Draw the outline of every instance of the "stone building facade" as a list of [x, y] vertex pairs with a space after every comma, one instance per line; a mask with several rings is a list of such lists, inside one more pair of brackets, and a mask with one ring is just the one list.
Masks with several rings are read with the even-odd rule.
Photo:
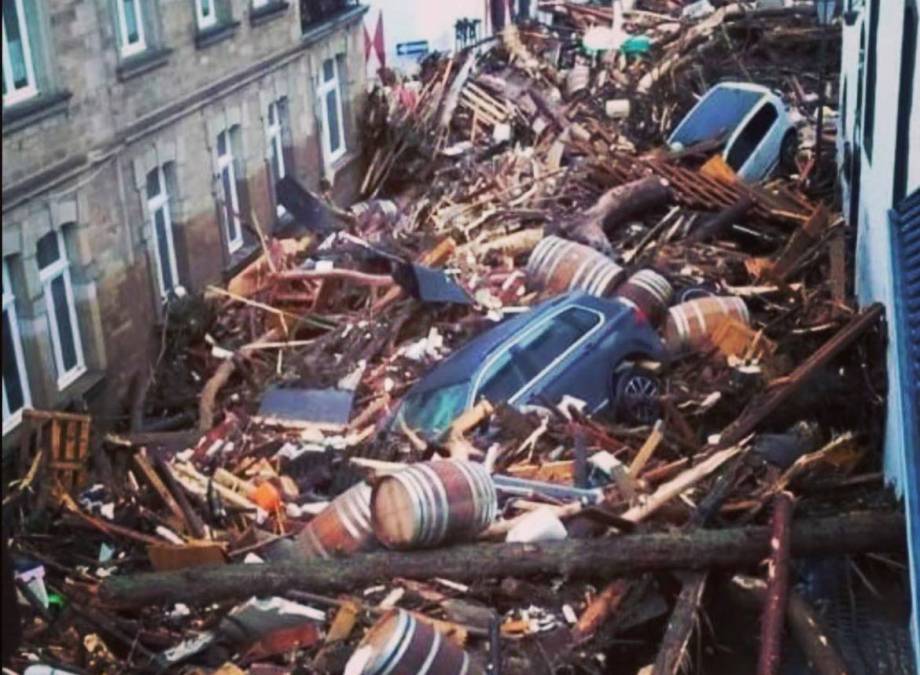
[[290, 216], [275, 202], [274, 180], [289, 174], [311, 189], [328, 180], [336, 199], [345, 203], [354, 191], [360, 171], [356, 128], [365, 87], [362, 15], [365, 9], [352, 0], [57, 0], [3, 0], [2, 242], [3, 246], [3, 447], [13, 444], [23, 408], [85, 407], [105, 415], [123, 414], [130, 381], [149, 364], [164, 303], [180, 286], [191, 293], [225, 279], [260, 251], [253, 221], [269, 232]]

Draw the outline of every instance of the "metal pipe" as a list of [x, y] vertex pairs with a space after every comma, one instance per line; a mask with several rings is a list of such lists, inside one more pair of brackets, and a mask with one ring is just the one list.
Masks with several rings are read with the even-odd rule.
[[590, 504], [600, 504], [604, 498], [604, 493], [600, 488], [586, 489], [540, 481], [524, 479], [501, 475], [493, 475], [493, 480], [496, 490], [501, 493], [520, 496], [542, 495], [553, 499], [569, 501], [574, 500]]

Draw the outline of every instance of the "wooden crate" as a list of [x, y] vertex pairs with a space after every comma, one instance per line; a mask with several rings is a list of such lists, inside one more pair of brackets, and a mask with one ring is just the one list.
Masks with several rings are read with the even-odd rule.
[[43, 492], [58, 485], [70, 495], [86, 484], [91, 424], [91, 416], [50, 411], [27, 410], [22, 413], [24, 425], [20, 453], [21, 468], [27, 470], [41, 451], [42, 459], [41, 473], [46, 484], [41, 486]]

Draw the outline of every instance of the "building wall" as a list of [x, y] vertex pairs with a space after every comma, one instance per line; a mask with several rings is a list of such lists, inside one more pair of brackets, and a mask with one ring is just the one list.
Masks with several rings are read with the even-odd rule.
[[[920, 524], [913, 521], [918, 499], [911, 476], [916, 476], [920, 449], [912, 447], [908, 429], [908, 408], [918, 405], [901, 386], [908, 358], [903, 352], [906, 327], [898, 321], [896, 312], [897, 292], [890, 211], [895, 205], [895, 165], [898, 151], [908, 156], [906, 195], [920, 188], [920, 67], [915, 68], [907, 148], [897, 135], [902, 69], [907, 59], [920, 59], [918, 54], [901, 54], [907, 16], [907, 0], [879, 0], [877, 62], [873, 151], [871, 158], [866, 149], [866, 137], [870, 131], [866, 122], [868, 54], [871, 44], [871, 0], [846, 0], [843, 8], [852, 12], [843, 29], [842, 81], [840, 106], [842, 111], [838, 141], [844, 211], [857, 233], [856, 258], [856, 292], [861, 305], [882, 301], [886, 308], [888, 337], [887, 358], [889, 388], [885, 432], [885, 468], [888, 478], [905, 498], [910, 531], [914, 531]], [[912, 545], [911, 552], [914, 608], [913, 629], [916, 653], [920, 654], [920, 635], [917, 603], [920, 598], [919, 551]]]
[[[855, 210], [856, 222], [849, 223], [857, 228], [857, 262], [856, 291], [861, 304], [880, 301], [886, 304], [891, 318], [894, 299], [893, 259], [889, 211], [894, 205], [894, 172], [897, 136], [898, 107], [902, 61], [901, 49], [905, 16], [905, 0], [882, 0], [880, 4], [877, 76], [873, 155], [870, 160], [865, 147], [865, 89], [862, 110], [858, 111], [860, 60], [860, 35], [865, 29], [867, 49], [870, 26], [866, 2], [853, 25], [844, 27], [843, 48], [843, 77], [846, 83], [846, 100], [841, 101], [843, 127], [839, 135], [841, 167], [847, 161], [842, 145], [848, 142], [852, 161], [859, 161], [858, 205]], [[914, 75], [913, 110], [910, 127], [911, 151], [909, 162], [907, 194], [920, 186], [920, 69]], [[889, 320], [889, 374], [891, 383], [900, 379], [897, 349], [899, 325]], [[903, 447], [904, 432], [899, 415], [889, 413], [887, 428], [888, 448]], [[905, 402], [900, 400], [900, 391], [894, 386], [889, 396], [889, 409], [898, 411]], [[848, 205], [855, 187], [845, 174], [842, 179], [844, 204]], [[890, 452], [886, 455], [889, 470], [897, 475], [898, 454]]]
[[[3, 108], [3, 256], [9, 270], [33, 408], [61, 407], [82, 400], [99, 410], [105, 398], [126, 400], [130, 381], [146, 368], [159, 340], [156, 325], [162, 314], [153, 230], [147, 205], [146, 176], [150, 170], [167, 163], [172, 167], [171, 212], [179, 282], [192, 292], [223, 279], [259, 251], [258, 238], [244, 226], [245, 247], [231, 256], [218, 213], [217, 134], [228, 125], [239, 125], [240, 144], [236, 154], [241, 217], [254, 213], [264, 230], [271, 230], [277, 219], [268, 166], [269, 148], [265, 130], [269, 102], [287, 97], [290, 148], [286, 148], [286, 171], [313, 189], [326, 177], [338, 201], [348, 203], [361, 170], [355, 129], [365, 95], [362, 8], [356, 6], [302, 30], [297, 3], [271, 2], [272, 15], [255, 19], [250, 0], [223, 0], [233, 19], [204, 47], [197, 27], [193, 0], [140, 0], [152, 27], [144, 54], [131, 60], [121, 59], [113, 0], [22, 0], [37, 11], [43, 38], [39, 46], [49, 67], [41, 99]], [[74, 296], [88, 372], [63, 389], [57, 386], [46, 305], [36, 258], [36, 241], [52, 229], [63, 233], [68, 246]], [[347, 152], [334, 163], [326, 162], [321, 148], [322, 114], [317, 93], [323, 61], [337, 58]], [[4, 448], [13, 443], [13, 432], [4, 434]]]

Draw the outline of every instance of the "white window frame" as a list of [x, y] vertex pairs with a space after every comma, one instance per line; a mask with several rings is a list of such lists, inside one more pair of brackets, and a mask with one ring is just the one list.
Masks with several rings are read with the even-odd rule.
[[[232, 145], [231, 128], [228, 127], [221, 132], [225, 137], [225, 153], [217, 155], [217, 164], [218, 172], [217, 177], [222, 201], [229, 198], [232, 213], [228, 215], [226, 202], [221, 204], [221, 211], [229, 253], [232, 254], [241, 249], [244, 243], [242, 232], [242, 223], [239, 217], [240, 208], [237, 191], [235, 169]], [[230, 187], [230, 195], [224, 194], [224, 172], [228, 175], [228, 183]], [[235, 225], [236, 236], [231, 238], [231, 227], [226, 218], [231, 217]], [[219, 140], [220, 134], [218, 134], [217, 148], [219, 154]]]
[[22, 393], [23, 403], [22, 407], [15, 411], [10, 410], [4, 381], [2, 389], [2, 434], [6, 434], [21, 423], [23, 411], [31, 406], [31, 393], [21, 345], [21, 338], [15, 304], [15, 297], [12, 289], [6, 260], [4, 259], [2, 265], [2, 282], [3, 286], [2, 299], [2, 312], [8, 317], [10, 327], [12, 332], [11, 339], [13, 345], [14, 359]]
[[[288, 172], [285, 163], [283, 137], [284, 130], [281, 115], [282, 108], [279, 104], [287, 99], [282, 97], [270, 103], [265, 118], [268, 155], [269, 164], [271, 164], [273, 150], [278, 159], [278, 173], [277, 180], [284, 178]], [[288, 212], [279, 202], [276, 206], [277, 217], [281, 217]], [[271, 187], [271, 194], [276, 195], [274, 183]], [[272, 169], [268, 175], [272, 176]]]
[[5, 19], [2, 23], [2, 74], [7, 86], [7, 91], [3, 97], [2, 103], [4, 107], [19, 103], [37, 96], [39, 92], [36, 80], [30, 38], [23, 4], [23, 0], [5, 0], [5, 2], [14, 2], [16, 9], [22, 43], [24, 61], [27, 79], [27, 85], [18, 89], [14, 88], [14, 79], [12, 71], [10, 49], [7, 38]]
[[[323, 125], [322, 140], [323, 153], [326, 165], [330, 166], [347, 153], [345, 138], [344, 119], [342, 108], [342, 97], [339, 85], [337, 58], [332, 58], [324, 60], [320, 68], [319, 76], [320, 84], [318, 88], [318, 92]], [[328, 118], [328, 112], [326, 98], [329, 92], [335, 92], [338, 123], [339, 146], [336, 151], [332, 151], [331, 129]], [[330, 61], [333, 65], [333, 77], [329, 80], [325, 80], [325, 64]]]
[[256, 9], [263, 7], [269, 4], [270, 0], [253, 0], [252, 3], [253, 8]]
[[217, 8], [216, 6], [217, 0], [210, 0], [210, 15], [205, 17], [204, 13], [202, 0], [194, 0], [196, 15], [196, 19], [199, 30], [205, 30], [214, 26], [217, 25]]
[[[67, 255], [64, 238], [59, 230], [55, 234], [57, 242], [59, 258], [44, 268], [39, 268], [39, 279], [42, 284], [56, 368], [58, 389], [62, 390], [71, 384], [86, 371], [82, 342], [73, 292], [69, 261]], [[63, 278], [67, 308], [72, 328], [76, 363], [69, 371], [65, 371], [64, 366], [60, 330], [57, 319], [51, 285], [57, 278]]]
[[[151, 236], [153, 240], [156, 260], [158, 285], [160, 290], [161, 299], [165, 299], [171, 291], [175, 290], [180, 284], [178, 273], [170, 209], [170, 199], [163, 166], [159, 166], [155, 169], [160, 190], [157, 195], [147, 195], [147, 206], [150, 219]], [[162, 212], [164, 225], [167, 251], [161, 251], [159, 238], [157, 234], [156, 214]], [[173, 288], [167, 290], [163, 273], [164, 254], [170, 271], [173, 282]]]
[[[140, 0], [116, 0], [116, 4], [120, 35], [120, 52], [122, 57], [129, 57], [145, 51], [147, 47]], [[127, 19], [125, 11], [125, 2], [131, 2], [134, 6], [135, 15], [138, 26], [138, 41], [134, 43], [128, 43], [128, 34]]]

